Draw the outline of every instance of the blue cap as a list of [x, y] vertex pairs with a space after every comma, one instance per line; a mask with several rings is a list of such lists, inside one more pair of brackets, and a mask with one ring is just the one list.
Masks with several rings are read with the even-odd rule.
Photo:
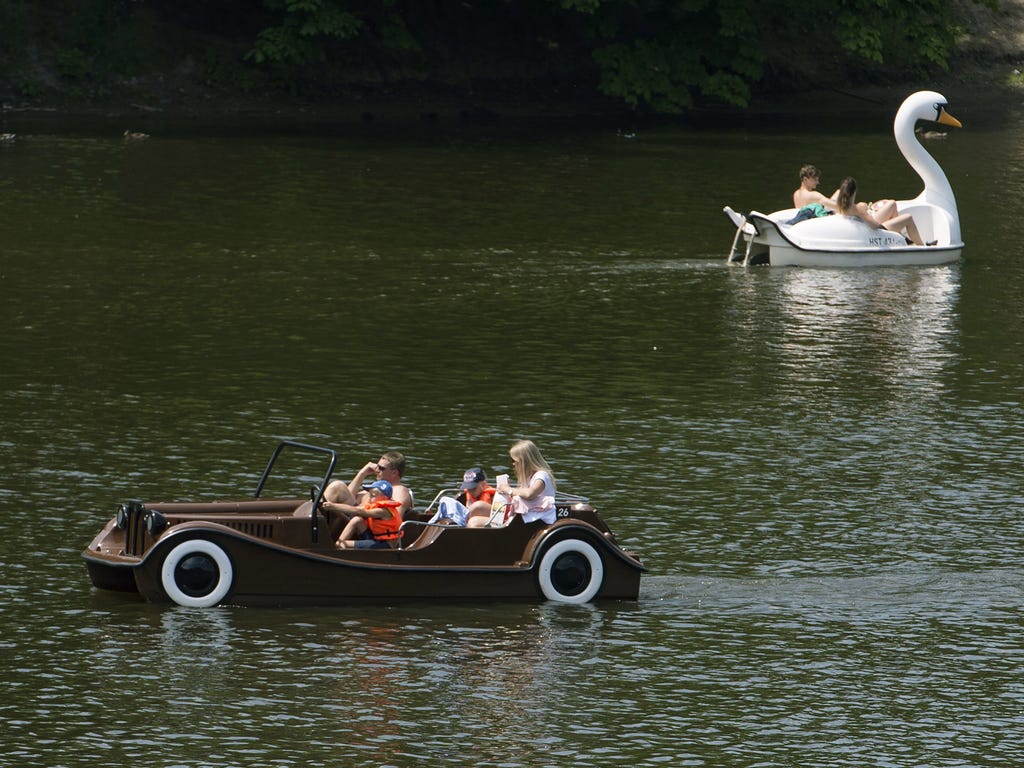
[[377, 480], [369, 485], [367, 488], [377, 490], [388, 499], [392, 498], [393, 488], [391, 483], [385, 480]]
[[481, 482], [486, 481], [486, 476], [483, 470], [477, 466], [473, 468], [469, 469], [464, 473], [461, 488], [465, 490], [474, 487]]

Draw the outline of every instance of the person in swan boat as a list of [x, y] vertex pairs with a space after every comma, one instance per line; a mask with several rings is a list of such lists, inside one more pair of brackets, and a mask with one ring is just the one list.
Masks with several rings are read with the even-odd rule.
[[925, 246], [915, 222], [910, 214], [898, 214], [882, 221], [870, 212], [868, 204], [856, 201], [857, 183], [853, 177], [847, 177], [842, 183], [838, 191], [837, 204], [839, 214], [858, 218], [876, 229], [886, 229], [893, 232], [900, 233], [905, 230], [907, 237], [913, 245]]
[[819, 169], [813, 165], [808, 164], [801, 167], [799, 175], [800, 185], [793, 193], [793, 207], [799, 209], [816, 204], [822, 206], [826, 212], [835, 212], [837, 208], [836, 200], [839, 193], [838, 188], [833, 194], [831, 198], [816, 190], [821, 176]]

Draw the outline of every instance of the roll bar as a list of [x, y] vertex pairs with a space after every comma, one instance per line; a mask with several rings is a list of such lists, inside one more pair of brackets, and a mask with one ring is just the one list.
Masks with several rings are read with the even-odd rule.
[[311, 495], [312, 504], [311, 515], [311, 535], [313, 544], [318, 542], [318, 518], [317, 511], [325, 490], [333, 473], [336, 463], [336, 452], [332, 449], [307, 444], [289, 440], [282, 440], [272, 454], [257, 486], [254, 497], [258, 499], [270, 474], [273, 466], [282, 451], [287, 447], [305, 451], [325, 454], [329, 456], [329, 462], [322, 482]]

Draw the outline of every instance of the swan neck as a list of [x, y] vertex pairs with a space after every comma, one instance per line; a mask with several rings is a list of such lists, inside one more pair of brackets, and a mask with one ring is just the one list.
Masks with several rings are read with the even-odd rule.
[[916, 121], [912, 121], [900, 115], [894, 131], [897, 144], [904, 157], [921, 179], [924, 185], [924, 189], [917, 199], [939, 205], [956, 217], [956, 203], [950, 184], [940, 165], [921, 144], [914, 131]]

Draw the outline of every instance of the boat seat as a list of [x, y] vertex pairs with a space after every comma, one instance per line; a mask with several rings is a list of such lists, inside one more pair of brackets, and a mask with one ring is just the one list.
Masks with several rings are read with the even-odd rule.
[[941, 244], [951, 243], [950, 221], [947, 213], [935, 206], [929, 205], [912, 205], [899, 208], [899, 214], [909, 213], [913, 218], [924, 241], [936, 240]]
[[430, 524], [422, 523], [409, 525], [403, 524], [400, 548], [406, 551], [410, 550], [421, 549], [430, 545], [447, 529], [454, 526], [439, 524]]

